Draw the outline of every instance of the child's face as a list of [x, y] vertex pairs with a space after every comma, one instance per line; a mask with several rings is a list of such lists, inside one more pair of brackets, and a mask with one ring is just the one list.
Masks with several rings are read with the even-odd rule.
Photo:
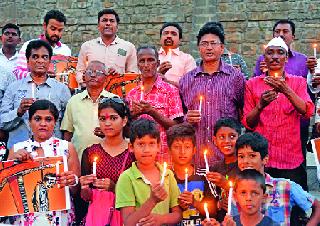
[[173, 163], [180, 165], [182, 165], [191, 164], [193, 155], [195, 152], [195, 147], [193, 143], [191, 138], [186, 138], [188, 137], [184, 138], [176, 138], [173, 142], [170, 148], [171, 155]]
[[136, 138], [133, 144], [129, 145], [133, 150], [136, 159], [138, 163], [146, 165], [154, 164], [155, 162], [156, 156], [158, 152], [160, 149], [160, 144], [157, 139], [149, 135], [146, 135], [141, 138]]
[[238, 138], [238, 133], [233, 128], [227, 127], [221, 127], [213, 138], [214, 143], [221, 152], [226, 156], [231, 156], [235, 154], [235, 145]]
[[264, 195], [263, 190], [260, 185], [259, 183], [258, 183], [254, 180], [246, 179], [242, 179], [237, 182], [237, 186], [235, 192], [235, 196], [236, 200], [240, 207], [242, 212], [247, 215], [253, 215], [257, 213], [260, 209], [264, 199]]
[[244, 146], [244, 147], [239, 149], [238, 152], [237, 158], [238, 160], [238, 166], [241, 171], [245, 170], [246, 169], [254, 169], [262, 173], [264, 172], [264, 166], [267, 162], [268, 158], [267, 156], [262, 160], [259, 152], [254, 152], [250, 146]]

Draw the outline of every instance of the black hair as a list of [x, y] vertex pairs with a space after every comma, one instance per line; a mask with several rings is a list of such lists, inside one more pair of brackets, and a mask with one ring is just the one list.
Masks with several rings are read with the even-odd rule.
[[140, 118], [140, 119], [133, 121], [130, 128], [130, 143], [133, 144], [137, 138], [141, 138], [148, 135], [156, 139], [157, 139], [158, 142], [160, 142], [160, 132], [158, 127], [156, 123], [153, 121], [149, 119]]
[[295, 35], [295, 25], [293, 21], [289, 19], [283, 19], [279, 20], [274, 24], [273, 29], [273, 34], [275, 31], [276, 27], [280, 24], [289, 24], [291, 28], [292, 34], [293, 35]]
[[166, 22], [166, 24], [165, 22], [160, 30], [160, 38], [162, 35], [162, 33], [165, 28], [171, 26], [177, 28], [179, 32], [179, 39], [182, 39], [183, 35], [182, 37], [183, 32], [182, 34], [182, 29], [180, 25], [178, 23], [174, 22]]
[[17, 31], [19, 38], [21, 34], [21, 33], [20, 29], [17, 25], [12, 23], [8, 23], [7, 25], [6, 23], [2, 29], [2, 33], [3, 35], [6, 29], [15, 29]]
[[264, 194], [266, 190], [265, 178], [263, 174], [262, 174], [258, 171], [254, 169], [245, 169], [245, 170], [238, 172], [237, 175], [235, 185], [235, 191], [237, 188], [237, 184], [242, 180], [252, 180], [257, 182], [260, 186], [263, 191]]
[[196, 145], [196, 141], [195, 130], [191, 124], [187, 123], [180, 123], [182, 124], [178, 124], [171, 127], [166, 131], [167, 137], [167, 143], [169, 148], [170, 148], [173, 142], [178, 138], [191, 138], [192, 142], [194, 146]]
[[238, 155], [238, 150], [247, 146], [251, 148], [254, 152], [256, 152], [260, 153], [261, 160], [263, 160], [268, 154], [268, 142], [266, 138], [257, 132], [248, 132], [250, 133], [246, 133], [240, 136], [236, 142], [236, 151]]
[[221, 43], [224, 44], [225, 40], [224, 34], [221, 29], [217, 26], [213, 26], [209, 24], [210, 25], [205, 25], [200, 29], [198, 34], [197, 37], [197, 45], [199, 45], [201, 39], [204, 35], [209, 34], [213, 34], [219, 37]]
[[41, 48], [41, 47], [45, 47], [48, 51], [49, 55], [49, 58], [50, 60], [53, 54], [53, 51], [51, 46], [50, 45], [50, 44], [45, 41], [39, 39], [37, 40], [30, 41], [28, 45], [27, 46], [25, 56], [26, 54], [27, 61], [30, 58], [32, 50], [37, 50]]
[[54, 19], [60, 22], [63, 22], [65, 26], [67, 20], [66, 19], [65, 15], [61, 12], [58, 10], [51, 10], [49, 11], [48, 11], [44, 17], [44, 23], [47, 25], [48, 24], [50, 19]]
[[221, 22], [217, 21], [212, 21], [205, 23], [204, 26], [215, 26], [219, 28], [222, 32], [224, 35], [224, 28]]
[[215, 123], [214, 128], [214, 135], [215, 137], [218, 131], [221, 127], [226, 127], [234, 129], [238, 134], [239, 136], [241, 133], [241, 124], [235, 119], [231, 117], [223, 117], [225, 118], [221, 118]]
[[119, 16], [115, 10], [114, 9], [106, 8], [108, 9], [104, 9], [100, 11], [99, 10], [98, 17], [98, 24], [100, 21], [100, 19], [103, 15], [108, 14], [113, 14], [115, 17], [117, 24], [119, 24], [120, 20]]
[[159, 59], [159, 55], [157, 50], [155, 46], [153, 45], [142, 45], [138, 47], [137, 50], [137, 56], [138, 54], [141, 50], [147, 49], [151, 49], [154, 50], [155, 55], [157, 60]]
[[123, 136], [125, 137], [129, 137], [129, 131], [131, 120], [131, 115], [130, 110], [127, 103], [122, 99], [118, 97], [114, 97], [110, 98], [104, 98], [99, 104], [98, 109], [98, 113], [102, 112], [100, 111], [106, 108], [111, 108], [116, 111], [119, 116], [120, 116], [123, 120], [126, 116], [128, 120], [126, 125], [123, 129]]
[[29, 120], [31, 120], [33, 116], [36, 112], [36, 111], [41, 110], [49, 110], [49, 111], [53, 116], [55, 120], [56, 121], [57, 121], [59, 116], [59, 112], [57, 108], [52, 102], [48, 100], [42, 99], [43, 100], [38, 100], [33, 103], [30, 107], [28, 113], [29, 111]]

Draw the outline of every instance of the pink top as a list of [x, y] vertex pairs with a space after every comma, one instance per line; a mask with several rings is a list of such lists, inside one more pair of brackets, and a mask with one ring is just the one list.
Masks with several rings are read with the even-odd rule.
[[306, 114], [302, 116], [285, 96], [284, 94], [280, 93], [277, 99], [272, 102], [261, 111], [259, 122], [255, 128], [250, 128], [246, 122], [247, 115], [253, 110], [258, 103], [263, 92], [272, 88], [264, 82], [265, 73], [264, 74], [257, 77], [251, 78], [246, 84], [245, 94], [244, 115], [242, 122], [248, 128], [260, 133], [265, 136], [269, 143], [269, 160], [267, 166], [268, 167], [283, 169], [292, 169], [298, 167], [303, 161], [303, 157], [300, 138], [300, 121], [301, 117], [310, 118], [314, 110], [314, 106], [307, 92], [307, 86], [306, 79], [302, 77], [286, 74], [286, 78], [285, 80], [288, 85], [306, 104], [307, 110]]

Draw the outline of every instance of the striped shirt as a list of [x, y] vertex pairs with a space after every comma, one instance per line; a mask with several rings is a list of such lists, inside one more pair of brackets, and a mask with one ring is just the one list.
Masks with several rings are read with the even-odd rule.
[[[26, 49], [28, 45], [30, 42], [31, 41], [38, 40], [36, 39], [35, 39], [27, 41], [23, 44], [19, 52], [16, 66], [13, 70], [13, 72], [18, 80], [20, 80], [26, 77], [29, 71], [27, 65], [26, 53]], [[71, 56], [71, 52], [70, 48], [66, 45], [60, 42], [58, 42], [56, 46], [52, 47], [53, 51], [53, 55], [58, 55]], [[38, 39], [39, 39], [44, 40], [45, 40], [45, 37], [43, 33], [42, 35], [40, 35]]]
[[[268, 106], [264, 108], [260, 115], [258, 125], [254, 128], [250, 128], [245, 121], [249, 113], [253, 110], [260, 100], [262, 93], [272, 88], [264, 82], [265, 74], [251, 79], [246, 83], [245, 98], [243, 124], [248, 128], [260, 133], [265, 136], [269, 143], [269, 159], [267, 167], [282, 169], [293, 169], [299, 166], [303, 161], [303, 157], [300, 136], [300, 120], [302, 116], [284, 94], [279, 93], [278, 98], [271, 102]], [[304, 117], [306, 118], [310, 118], [314, 110], [314, 106], [307, 92], [307, 86], [306, 79], [302, 77], [286, 74], [286, 84], [306, 103], [307, 111]]]
[[210, 74], [203, 72], [202, 66], [197, 67], [183, 76], [179, 82], [181, 96], [185, 105], [188, 110], [195, 110], [199, 109], [199, 103], [200, 95], [203, 95], [203, 102], [201, 112], [201, 121], [195, 125], [197, 141], [197, 148], [198, 150], [195, 155], [195, 167], [204, 167], [204, 160], [202, 156], [202, 152], [204, 148], [208, 148], [209, 154], [208, 156], [209, 164], [212, 164], [223, 159], [222, 153], [214, 146], [212, 141], [213, 135], [213, 128], [217, 120], [218, 120], [222, 117], [231, 117], [239, 119], [239, 113], [243, 106], [243, 100], [245, 79], [240, 71], [227, 64], [221, 61], [220, 66], [217, 72]]

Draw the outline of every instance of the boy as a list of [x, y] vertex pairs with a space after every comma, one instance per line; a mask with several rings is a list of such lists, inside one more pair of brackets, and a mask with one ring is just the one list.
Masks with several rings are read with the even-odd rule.
[[310, 195], [310, 194], [303, 190], [301, 186], [289, 180], [280, 178], [273, 178], [264, 171], [264, 167], [268, 160], [268, 141], [263, 136], [255, 132], [245, 134], [239, 137], [236, 143], [236, 147], [238, 162], [238, 166], [241, 171], [248, 169], [256, 169], [265, 176], [266, 186], [266, 195], [267, 195], [265, 203], [262, 208], [262, 212], [273, 220], [281, 225], [290, 225], [290, 213], [293, 206], [297, 205], [305, 211], [309, 211], [313, 208], [313, 213], [309, 222], [308, 221], [308, 226], [318, 224], [320, 220], [320, 208], [319, 202]]
[[[182, 193], [179, 197], [179, 205], [184, 210], [183, 215], [183, 220], [178, 224], [179, 226], [190, 225], [196, 226], [201, 225], [201, 221], [205, 218], [204, 209], [203, 210], [204, 203], [207, 203], [210, 215], [214, 216], [216, 212], [216, 201], [210, 191], [205, 177], [194, 174], [195, 170], [192, 164], [192, 160], [196, 150], [196, 144], [195, 131], [192, 125], [188, 123], [183, 123], [171, 127], [167, 131], [167, 140], [170, 154], [171, 154], [174, 172], [179, 188]], [[187, 169], [188, 176], [187, 191], [185, 191], [185, 179], [186, 171]]]
[[130, 131], [130, 147], [133, 151], [137, 162], [132, 163], [132, 167], [123, 172], [120, 176], [116, 186], [116, 208], [120, 209], [122, 217], [126, 226], [147, 225], [152, 225], [175, 224], [181, 221], [181, 211], [178, 203], [179, 189], [173, 174], [171, 170], [166, 171], [163, 185], [159, 183], [164, 169], [155, 161], [157, 153], [160, 149], [160, 134], [155, 122], [145, 119], [140, 119], [133, 122]]

